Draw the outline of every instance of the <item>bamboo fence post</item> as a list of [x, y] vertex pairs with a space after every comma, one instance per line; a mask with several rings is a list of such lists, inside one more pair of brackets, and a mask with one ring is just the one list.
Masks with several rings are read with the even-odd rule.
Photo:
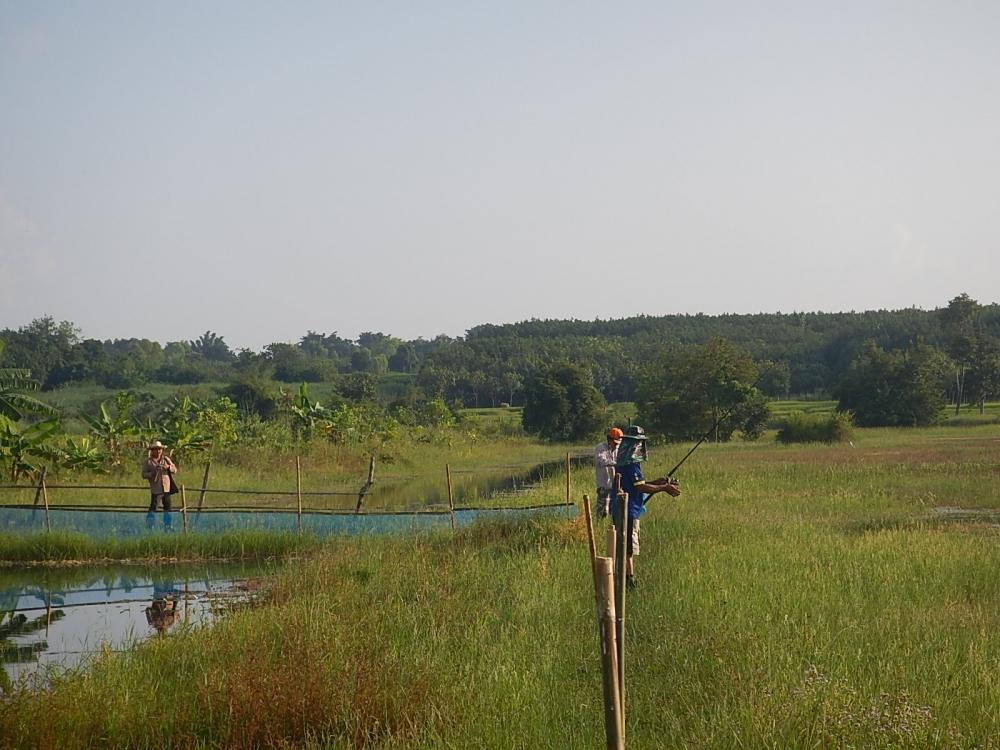
[[186, 492], [185, 485], [182, 484], [180, 488], [182, 507], [181, 509], [182, 513], [182, 524], [184, 533], [187, 533], [188, 529], [187, 509], [186, 498]]
[[206, 462], [204, 474], [197, 507], [199, 513], [202, 509], [203, 503], [207, 490], [211, 465], [211, 459]]
[[568, 451], [566, 457], [566, 503], [567, 505], [571, 503], [571, 477], [570, 454]]
[[614, 561], [608, 557], [596, 557], [595, 561], [598, 607], [601, 647], [606, 743], [607, 750], [624, 750], [624, 722], [621, 709], [620, 685], [618, 681], [619, 671], [617, 661], [618, 648], [616, 643], [615, 626], [616, 614], [614, 600]]
[[594, 535], [593, 524], [590, 509], [590, 500], [587, 494], [583, 494], [583, 507], [582, 512], [585, 517], [586, 528], [587, 530], [589, 555], [591, 566], [593, 583], [595, 591], [595, 602], [600, 609], [599, 585], [597, 563], [596, 543]]
[[622, 519], [617, 548], [618, 556], [617, 581], [616, 616], [617, 630], [616, 635], [618, 652], [617, 657], [619, 696], [621, 703], [620, 713], [622, 722], [624, 727], [625, 713], [625, 606], [626, 576], [628, 560], [628, 538], [629, 534], [628, 511], [628, 496], [619, 497]]
[[47, 533], [51, 531], [49, 508], [49, 503], [47, 495], [47, 490], [45, 480], [45, 476], [47, 467], [43, 467], [42, 474], [40, 480], [40, 486], [45, 509], [46, 529]]
[[44, 482], [47, 471], [47, 466], [43, 466], [39, 476], [39, 481], [34, 500], [34, 505], [37, 506], [41, 497], [43, 490], [44, 486]]
[[359, 491], [356, 507], [356, 514], [361, 512], [363, 502], [367, 493], [374, 483], [375, 458], [373, 454], [370, 458], [368, 476], [366, 482], [362, 486]]
[[446, 474], [448, 498], [450, 516], [451, 528], [454, 531], [456, 527], [455, 512], [453, 496], [452, 477], [451, 479], [450, 465], [446, 463]]
[[296, 456], [296, 482], [298, 525], [298, 530], [301, 535], [302, 531], [302, 521], [303, 503], [302, 496], [301, 473], [301, 461], [299, 456]]

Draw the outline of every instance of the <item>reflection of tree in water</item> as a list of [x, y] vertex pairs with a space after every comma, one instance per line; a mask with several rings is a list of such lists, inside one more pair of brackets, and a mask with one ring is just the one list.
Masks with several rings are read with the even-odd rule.
[[[28, 635], [45, 629], [53, 622], [63, 618], [66, 614], [61, 610], [55, 610], [48, 614], [44, 614], [30, 620], [23, 613], [5, 612], [0, 614], [0, 664], [13, 664], [37, 661], [37, 654], [49, 648], [45, 639], [25, 645], [13, 643], [13, 637]], [[5, 692], [12, 686], [5, 670], [0, 669], [0, 686]]]

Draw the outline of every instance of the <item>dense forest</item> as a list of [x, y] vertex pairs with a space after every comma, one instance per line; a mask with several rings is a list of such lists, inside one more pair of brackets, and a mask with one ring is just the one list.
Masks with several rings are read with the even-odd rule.
[[525, 383], [539, 368], [560, 360], [589, 367], [595, 386], [609, 402], [634, 400], [641, 366], [666, 352], [721, 337], [757, 360], [777, 363], [759, 385], [769, 397], [833, 395], [853, 364], [872, 344], [884, 351], [905, 351], [921, 345], [936, 348], [971, 367], [978, 343], [1000, 340], [1000, 305], [982, 305], [963, 294], [938, 310], [903, 309], [860, 312], [642, 316], [611, 320], [533, 320], [503, 325], [484, 324], [468, 330], [465, 337], [403, 340], [384, 333], [364, 332], [355, 340], [309, 331], [295, 343], [274, 343], [257, 352], [231, 349], [222, 336], [208, 330], [196, 340], [161, 343], [141, 338], [98, 340], [84, 337], [72, 322], [43, 317], [19, 328], [0, 329], [0, 368], [25, 368], [47, 390], [74, 383], [94, 383], [116, 389], [129, 389], [156, 382], [183, 385], [265, 381], [334, 383], [345, 395], [362, 396], [378, 383], [390, 385], [389, 396], [397, 397], [407, 390], [473, 407], [521, 403]]

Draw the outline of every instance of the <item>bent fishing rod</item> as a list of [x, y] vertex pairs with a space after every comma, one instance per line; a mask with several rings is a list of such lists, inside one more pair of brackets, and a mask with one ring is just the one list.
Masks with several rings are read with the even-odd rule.
[[[685, 455], [663, 478], [675, 483], [674, 475], [677, 471], [705, 440], [717, 429], [720, 424], [742, 405], [741, 403], [736, 403], [720, 416], [715, 421], [712, 425], [701, 437]], [[755, 389], [765, 374], [775, 367], [773, 362], [769, 367], [765, 368], [750, 387], [751, 391]]]

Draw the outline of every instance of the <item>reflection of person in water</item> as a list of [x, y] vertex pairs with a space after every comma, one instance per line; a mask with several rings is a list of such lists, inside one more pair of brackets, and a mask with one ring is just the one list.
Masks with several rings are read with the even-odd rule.
[[153, 597], [151, 605], [145, 609], [147, 621], [161, 635], [166, 633], [167, 629], [177, 621], [179, 614], [179, 596], [173, 581], [153, 580]]
[[150, 606], [146, 608], [145, 612], [147, 621], [159, 634], [163, 635], [177, 620], [179, 616], [177, 597], [173, 594], [162, 598], [154, 598]]

